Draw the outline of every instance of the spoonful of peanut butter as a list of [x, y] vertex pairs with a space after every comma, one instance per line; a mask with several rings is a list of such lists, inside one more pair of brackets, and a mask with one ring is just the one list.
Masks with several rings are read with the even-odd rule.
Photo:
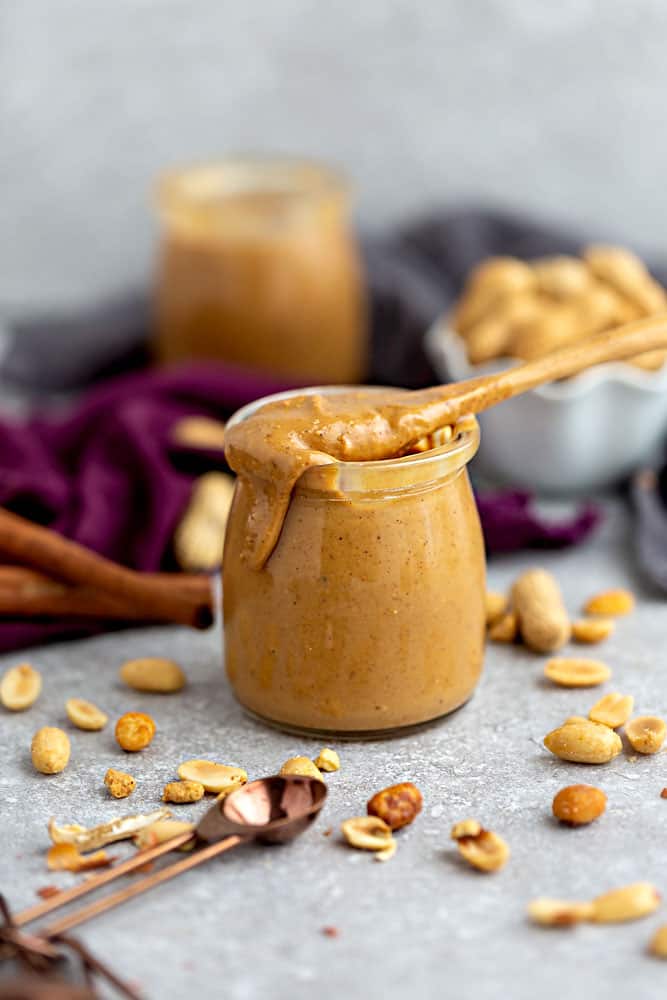
[[352, 389], [330, 394], [303, 394], [267, 403], [245, 419], [228, 428], [225, 445], [226, 460], [237, 473], [251, 500], [243, 555], [255, 569], [261, 569], [270, 556], [278, 540], [294, 486], [306, 469], [338, 462], [378, 461], [408, 454], [418, 442], [447, 426], [454, 426], [463, 415], [476, 413], [542, 384], [574, 375], [596, 364], [626, 359], [650, 351], [667, 347], [667, 314], [643, 319], [505, 371], [460, 382], [417, 391]]

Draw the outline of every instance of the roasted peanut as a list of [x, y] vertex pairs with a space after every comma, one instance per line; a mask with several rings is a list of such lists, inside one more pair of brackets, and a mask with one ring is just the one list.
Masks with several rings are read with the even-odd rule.
[[304, 756], [298, 756], [289, 759], [283, 764], [279, 772], [281, 776], [294, 775], [316, 778], [322, 781], [322, 776], [320, 771], [310, 759]]
[[601, 661], [590, 659], [558, 657], [549, 660], [544, 667], [544, 673], [546, 677], [558, 685], [566, 687], [590, 687], [602, 684], [611, 677], [611, 669]]
[[68, 718], [77, 728], [87, 731], [98, 731], [104, 728], [108, 721], [108, 717], [105, 713], [92, 703], [78, 698], [71, 698], [67, 700], [65, 707]]
[[577, 642], [583, 644], [595, 644], [600, 642], [609, 637], [615, 629], [615, 622], [611, 619], [590, 617], [576, 620], [572, 625], [572, 638]]
[[128, 661], [120, 669], [120, 677], [123, 682], [133, 689], [144, 692], [159, 693], [170, 693], [179, 691], [185, 686], [186, 678], [180, 666], [172, 660], [156, 657], [147, 657]]
[[535, 651], [542, 652], [552, 652], [562, 647], [570, 637], [570, 624], [568, 615], [563, 603], [559, 587], [554, 577], [543, 569], [533, 569], [523, 573], [513, 585], [511, 597], [512, 605], [516, 613], [519, 631], [525, 644]]
[[[135, 846], [141, 850], [148, 849], [163, 843], [187, 832], [194, 834], [195, 826], [193, 822], [166, 819], [154, 823], [141, 830], [133, 839]], [[188, 847], [194, 846], [194, 840], [184, 845], [184, 849]]]
[[190, 415], [182, 418], [175, 423], [171, 430], [171, 438], [174, 443], [188, 447], [216, 450], [224, 450], [225, 425], [220, 421], [200, 415]]
[[340, 759], [338, 753], [334, 750], [330, 748], [322, 748], [314, 762], [315, 766], [321, 771], [328, 772], [334, 772], [340, 770]]
[[367, 803], [367, 811], [369, 815], [376, 816], [382, 819], [392, 831], [399, 829], [412, 823], [421, 810], [423, 801], [421, 793], [415, 785], [409, 782], [403, 782], [380, 791], [373, 796]]
[[511, 611], [506, 613], [490, 627], [488, 634], [489, 639], [494, 642], [505, 643], [513, 643], [516, 639], [518, 634], [517, 617], [515, 613]]
[[572, 926], [583, 921], [591, 919], [593, 908], [590, 902], [576, 902], [546, 898], [538, 898], [530, 903], [528, 907], [528, 914], [530, 919], [539, 925], [561, 927]]
[[204, 786], [200, 782], [189, 780], [180, 780], [167, 783], [164, 788], [162, 797], [164, 802], [169, 802], [177, 804], [188, 803], [199, 801], [205, 794]]
[[647, 755], [657, 753], [661, 748], [667, 734], [667, 725], [662, 718], [649, 716], [640, 716], [629, 720], [625, 725], [625, 733], [632, 747], [636, 752]]
[[228, 794], [240, 787], [247, 782], [248, 778], [246, 771], [240, 768], [223, 765], [209, 761], [196, 759], [184, 762], [178, 767], [177, 772], [180, 779], [198, 782], [203, 786], [206, 792], [219, 795]]
[[584, 921], [590, 921], [596, 923], [611, 923], [622, 922], [638, 919], [651, 913], [659, 906], [661, 898], [655, 887], [648, 883], [637, 883], [619, 889], [613, 890], [598, 897], [591, 902], [572, 902], [550, 899], [538, 899], [529, 904], [528, 911], [530, 917], [534, 922], [547, 926], [568, 926]]
[[195, 482], [190, 502], [174, 534], [173, 547], [176, 558], [182, 569], [189, 571], [214, 570], [221, 564], [226, 524], [231, 506], [235, 487], [235, 479], [225, 473], [207, 472]]
[[642, 262], [634, 253], [622, 247], [597, 245], [586, 248], [584, 257], [592, 273], [633, 302], [647, 315], [664, 310], [667, 304], [664, 290], [652, 277]]
[[31, 754], [33, 766], [40, 772], [46, 774], [53, 774], [62, 772], [68, 764], [70, 756], [70, 742], [67, 734], [57, 727], [43, 727], [37, 731], [33, 737], [31, 745]]
[[104, 776], [104, 783], [113, 797], [119, 799], [129, 796], [134, 790], [136, 786], [136, 780], [130, 775], [124, 772], [109, 768]]
[[587, 290], [592, 281], [590, 272], [584, 263], [578, 258], [565, 256], [555, 256], [534, 261], [532, 266], [539, 290], [557, 299], [566, 299], [579, 295]]
[[32, 706], [39, 696], [42, 688], [42, 679], [40, 673], [28, 663], [23, 663], [6, 670], [0, 682], [0, 702], [7, 709], [11, 711], [22, 711]]
[[475, 266], [469, 277], [469, 285], [474, 288], [491, 287], [501, 289], [506, 292], [515, 293], [529, 290], [535, 286], [535, 276], [530, 264], [516, 258], [508, 256], [495, 256], [488, 258]]
[[587, 615], [599, 615], [605, 617], [616, 617], [628, 615], [634, 609], [635, 601], [632, 593], [624, 589], [613, 589], [596, 594], [585, 603], [584, 610]]
[[157, 822], [170, 817], [172, 813], [167, 808], [161, 807], [148, 814], [123, 816], [111, 821], [93, 827], [87, 828], [75, 823], [69, 824], [57, 824], [53, 818], [48, 821], [48, 832], [54, 844], [72, 844], [80, 851], [84, 852], [93, 850], [107, 844], [135, 836], [143, 829]]
[[552, 753], [562, 759], [575, 762], [594, 764], [608, 763], [622, 751], [622, 743], [618, 734], [606, 726], [586, 720], [571, 721], [549, 733], [544, 739], [544, 745]]
[[659, 927], [655, 932], [651, 940], [649, 947], [650, 953], [659, 958], [667, 958], [667, 924], [666, 924]]
[[451, 838], [456, 841], [459, 852], [470, 865], [481, 871], [489, 872], [499, 870], [506, 864], [510, 854], [509, 846], [500, 836], [484, 828], [475, 820], [465, 820], [454, 825], [451, 832]]
[[602, 815], [606, 808], [607, 797], [600, 789], [584, 784], [568, 786], [560, 790], [553, 799], [552, 808], [553, 814], [559, 821], [574, 826], [589, 824]]
[[346, 840], [350, 845], [359, 849], [374, 851], [382, 851], [390, 847], [394, 842], [391, 829], [381, 818], [373, 816], [363, 816], [349, 819], [341, 823], [341, 830]]
[[661, 896], [652, 884], [645, 882], [639, 882], [606, 893], [593, 900], [593, 911], [590, 919], [597, 923], [610, 923], [623, 922], [641, 918], [653, 912], [660, 906]]
[[507, 610], [508, 601], [506, 595], [493, 591], [487, 591], [485, 599], [486, 623], [488, 628], [500, 620]]
[[151, 717], [145, 713], [129, 712], [118, 718], [115, 729], [115, 737], [121, 748], [129, 752], [140, 751], [149, 745], [155, 734], [156, 728], [155, 723]]
[[589, 719], [594, 722], [600, 723], [614, 729], [624, 725], [631, 715], [634, 705], [634, 698], [629, 695], [625, 696], [616, 692], [611, 692], [600, 699], [589, 711]]
[[50, 847], [47, 853], [47, 865], [50, 870], [64, 870], [74, 872], [86, 871], [108, 866], [113, 862], [114, 858], [110, 856], [103, 850], [99, 850], [86, 857], [82, 856], [74, 844], [55, 844]]
[[509, 344], [511, 333], [511, 326], [505, 318], [494, 313], [481, 319], [468, 329], [466, 336], [466, 348], [469, 361], [472, 365], [481, 365], [490, 360], [504, 355]]

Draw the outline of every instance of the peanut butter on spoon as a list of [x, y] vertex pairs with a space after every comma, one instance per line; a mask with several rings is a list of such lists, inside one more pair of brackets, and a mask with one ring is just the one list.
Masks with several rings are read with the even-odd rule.
[[276, 544], [295, 483], [308, 468], [339, 462], [381, 461], [405, 454], [421, 439], [448, 425], [454, 425], [462, 416], [478, 412], [542, 384], [573, 375], [597, 364], [624, 359], [649, 351], [667, 347], [667, 314], [640, 320], [541, 358], [502, 372], [461, 382], [417, 391], [357, 389], [328, 395], [307, 394], [267, 403], [245, 419], [228, 428], [224, 452], [231, 467], [239, 474], [242, 488], [248, 490], [251, 511], [246, 528], [245, 558], [258, 570], [266, 563]]

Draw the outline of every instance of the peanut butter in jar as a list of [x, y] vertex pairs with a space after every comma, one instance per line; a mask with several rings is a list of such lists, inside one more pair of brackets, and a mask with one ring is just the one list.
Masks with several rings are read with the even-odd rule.
[[367, 324], [361, 260], [349, 221], [350, 195], [344, 180], [326, 168], [306, 162], [275, 159], [238, 159], [200, 166], [164, 175], [158, 187], [158, 208], [163, 227], [156, 288], [157, 325], [155, 349], [159, 362], [167, 363], [183, 359], [217, 359], [306, 382], [355, 383], [364, 379], [367, 363]]
[[[395, 397], [396, 390], [361, 390], [358, 398], [345, 390], [326, 388], [284, 394], [246, 406], [229, 423], [228, 458], [239, 474], [225, 542], [223, 581], [226, 673], [237, 698], [253, 715], [293, 732], [368, 737], [401, 732], [449, 713], [469, 699], [481, 674], [484, 643], [484, 549], [479, 520], [466, 469], [478, 446], [478, 427], [474, 418], [462, 419], [449, 437], [425, 451], [377, 461], [348, 461], [306, 450], [323, 426], [352, 428], [359, 411], [366, 426], [365, 400], [382, 418], [385, 396]], [[379, 423], [370, 422], [369, 456], [381, 431]]]

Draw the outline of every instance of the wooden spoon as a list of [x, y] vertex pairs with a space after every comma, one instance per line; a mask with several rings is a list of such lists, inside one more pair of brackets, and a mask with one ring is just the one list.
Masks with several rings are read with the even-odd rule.
[[658, 314], [597, 335], [582, 343], [561, 349], [545, 357], [516, 366], [501, 372], [474, 378], [461, 382], [409, 392], [392, 400], [392, 404], [406, 409], [399, 423], [402, 450], [408, 450], [415, 442], [466, 415], [479, 413], [497, 404], [541, 385], [574, 375], [598, 364], [624, 360], [649, 351], [667, 348], [667, 314]]

